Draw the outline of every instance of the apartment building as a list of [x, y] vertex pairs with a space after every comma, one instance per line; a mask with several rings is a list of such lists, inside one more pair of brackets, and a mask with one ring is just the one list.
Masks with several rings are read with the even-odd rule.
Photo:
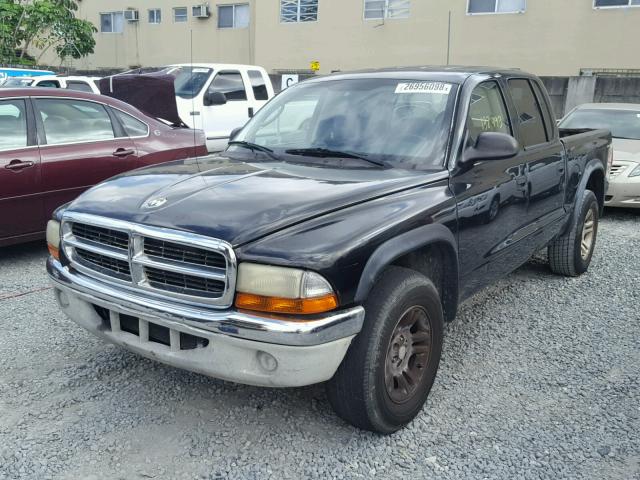
[[177, 62], [227, 62], [260, 64], [272, 72], [308, 72], [312, 62], [319, 62], [320, 73], [373, 67], [430, 64], [477, 64], [518, 67], [546, 76], [575, 75], [592, 69], [640, 71], [640, 58], [637, 47], [640, 43], [640, 0], [249, 0], [242, 1], [216, 0], [203, 4], [178, 0], [81, 0], [79, 16], [94, 22], [97, 27], [95, 54], [76, 62], [78, 68], [153, 66]]

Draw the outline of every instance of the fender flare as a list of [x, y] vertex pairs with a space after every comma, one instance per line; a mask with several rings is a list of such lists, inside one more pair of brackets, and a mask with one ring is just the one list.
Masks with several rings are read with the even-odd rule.
[[368, 260], [363, 270], [355, 296], [355, 302], [363, 303], [384, 269], [394, 261], [406, 254], [435, 243], [444, 243], [450, 248], [454, 258], [445, 266], [447, 275], [453, 275], [452, 285], [447, 287], [447, 291], [443, 293], [443, 305], [446, 320], [453, 320], [457, 309], [458, 297], [458, 263], [457, 242], [451, 230], [441, 224], [430, 224], [408, 231], [381, 244], [373, 253]]

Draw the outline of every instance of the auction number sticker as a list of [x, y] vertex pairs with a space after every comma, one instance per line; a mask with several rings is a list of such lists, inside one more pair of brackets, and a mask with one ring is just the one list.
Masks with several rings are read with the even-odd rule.
[[395, 92], [396, 94], [409, 93], [424, 93], [448, 95], [451, 90], [451, 84], [440, 82], [408, 82], [406, 83], [399, 83], [396, 88]]

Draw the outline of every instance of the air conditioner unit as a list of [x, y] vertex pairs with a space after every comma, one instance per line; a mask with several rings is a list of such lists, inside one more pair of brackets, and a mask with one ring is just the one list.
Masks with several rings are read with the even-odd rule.
[[124, 18], [129, 22], [135, 22], [139, 21], [139, 10], [129, 9], [128, 10], [124, 10]]
[[209, 7], [206, 3], [201, 5], [196, 5], [192, 7], [192, 16], [195, 18], [207, 18], [210, 16]]

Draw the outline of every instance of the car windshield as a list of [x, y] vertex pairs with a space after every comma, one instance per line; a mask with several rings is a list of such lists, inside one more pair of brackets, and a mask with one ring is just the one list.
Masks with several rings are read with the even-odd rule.
[[367, 159], [405, 169], [434, 169], [442, 166], [450, 129], [450, 124], [457, 88], [455, 84], [424, 80], [372, 79], [368, 78], [302, 83], [287, 89], [260, 110], [234, 140], [269, 148], [282, 159], [300, 162], [306, 151], [312, 156], [322, 155], [330, 158], [332, 152], [340, 152], [363, 157]]
[[199, 67], [179, 66], [181, 67], [169, 67], [164, 72], [175, 76], [174, 84], [176, 95], [180, 97], [189, 99], [195, 97], [203, 89], [213, 70], [209, 68]]
[[579, 109], [568, 115], [566, 119], [561, 122], [560, 128], [602, 128], [610, 130], [614, 138], [618, 138], [640, 140], [640, 107], [637, 111], [631, 110], [599, 109]]
[[29, 86], [33, 83], [33, 79], [28, 79], [22, 78], [16, 77], [18, 78], [8, 78], [2, 85], [2, 87], [8, 88], [23, 87]]

